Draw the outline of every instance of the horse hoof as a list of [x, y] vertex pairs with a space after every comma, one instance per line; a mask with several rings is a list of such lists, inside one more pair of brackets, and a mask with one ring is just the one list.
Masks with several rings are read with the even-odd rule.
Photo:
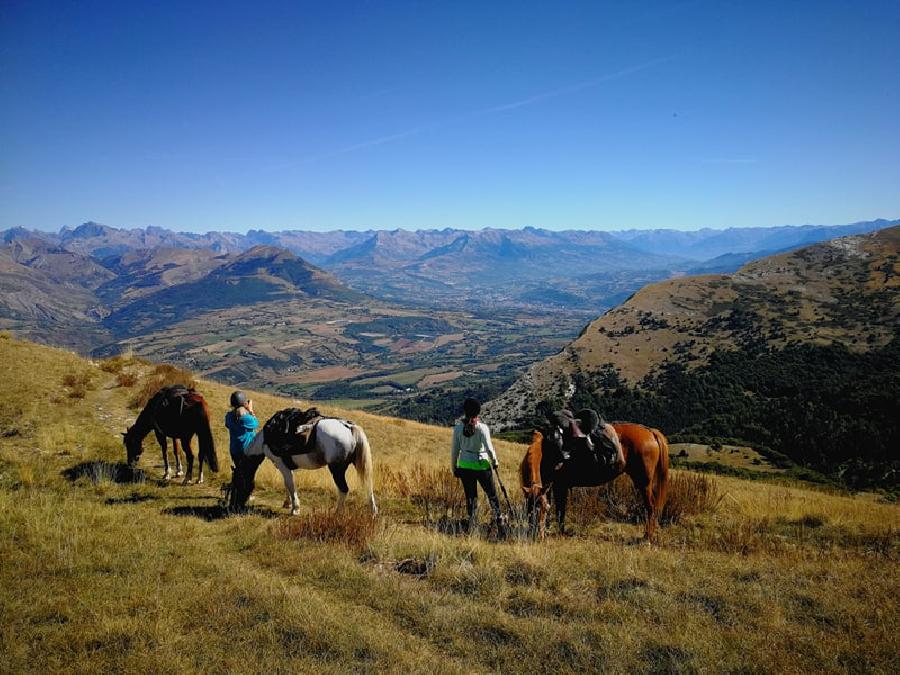
[[299, 509], [293, 508], [290, 511], [290, 515], [293, 516], [298, 515], [299, 511]]
[[184, 475], [184, 471], [177, 471], [175, 475], [175, 477], [180, 477]]

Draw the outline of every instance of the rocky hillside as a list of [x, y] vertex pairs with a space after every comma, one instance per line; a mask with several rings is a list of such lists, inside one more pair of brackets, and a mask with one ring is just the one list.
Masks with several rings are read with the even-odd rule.
[[[895, 361], [900, 312], [900, 226], [869, 234], [846, 237], [747, 264], [735, 274], [677, 278], [645, 287], [627, 301], [590, 324], [562, 352], [534, 366], [506, 392], [486, 406], [485, 418], [499, 429], [527, 425], [539, 401], [591, 400], [612, 416], [627, 416], [661, 426], [666, 433], [701, 433], [720, 436], [742, 436], [795, 456], [806, 441], [791, 437], [805, 423], [818, 429], [830, 429], [833, 437], [851, 433], [860, 419], [876, 426], [897, 401], [866, 399], [871, 394], [886, 396], [900, 378]], [[783, 433], [753, 428], [749, 420], [765, 428], [801, 400], [807, 405], [793, 422], [785, 416]], [[800, 458], [827, 468], [833, 457], [809, 458], [812, 448]], [[865, 453], [859, 433], [842, 445]], [[723, 389], [743, 380], [742, 391], [725, 393]], [[765, 391], [781, 378], [785, 384], [784, 391]], [[764, 375], [744, 382], [756, 368], [768, 368]], [[876, 443], [880, 448], [885, 434], [872, 433]], [[817, 378], [827, 371], [833, 375], [821, 382]], [[683, 392], [693, 387], [692, 403]]]

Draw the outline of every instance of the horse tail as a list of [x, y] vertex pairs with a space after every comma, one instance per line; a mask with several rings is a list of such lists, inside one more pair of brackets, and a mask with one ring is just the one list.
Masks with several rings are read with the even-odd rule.
[[660, 431], [654, 428], [651, 431], [659, 447], [659, 456], [654, 474], [653, 484], [654, 500], [658, 516], [662, 514], [662, 510], [665, 504], [667, 493], [669, 478], [669, 451], [667, 439]]
[[196, 431], [198, 439], [200, 462], [205, 457], [211, 471], [218, 472], [219, 468], [219, 464], [211, 428], [209, 410], [206, 401], [202, 397], [198, 397], [201, 412], [199, 416], [198, 427]]
[[361, 481], [365, 486], [373, 513], [377, 515], [377, 507], [374, 496], [374, 473], [371, 449], [369, 442], [365, 433], [361, 427], [354, 425], [351, 427], [354, 443], [354, 466]]

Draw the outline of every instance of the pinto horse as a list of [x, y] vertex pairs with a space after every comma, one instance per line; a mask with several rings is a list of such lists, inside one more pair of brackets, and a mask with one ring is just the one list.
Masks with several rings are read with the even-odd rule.
[[641, 496], [645, 508], [646, 538], [652, 540], [665, 502], [668, 480], [669, 461], [667, 440], [659, 430], [628, 422], [614, 422], [607, 425], [615, 432], [623, 461], [617, 461], [610, 466], [585, 473], [576, 463], [569, 460], [565, 448], [572, 439], [566, 429], [552, 423], [542, 431], [535, 431], [522, 464], [521, 478], [528, 513], [542, 538], [545, 531], [545, 515], [549, 506], [546, 493], [552, 491], [559, 531], [563, 533], [569, 490], [574, 487], [592, 487], [611, 481], [622, 473], [627, 473]]
[[137, 421], [123, 434], [129, 466], [136, 465], [143, 451], [143, 439], [153, 430], [161, 448], [165, 472], [164, 480], [171, 478], [167, 448], [167, 438], [173, 438], [173, 450], [179, 475], [181, 468], [178, 453], [179, 441], [187, 462], [187, 471], [183, 484], [187, 485], [192, 478], [194, 457], [191, 447], [191, 440], [196, 434], [199, 445], [199, 473], [197, 483], [203, 483], [203, 464], [205, 459], [213, 472], [217, 472], [219, 467], [212, 434], [208, 407], [202, 395], [192, 389], [178, 385], [171, 387], [164, 387], [153, 396], [138, 416]]
[[352, 463], [362, 483], [367, 487], [368, 499], [373, 515], [378, 512], [373, 490], [373, 470], [371, 449], [365, 433], [360, 426], [335, 418], [322, 418], [316, 424], [311, 448], [302, 446], [298, 435], [308, 429], [301, 427], [290, 431], [298, 437], [297, 443], [286, 448], [268, 447], [266, 428], [270, 428], [270, 419], [245, 450], [243, 458], [236, 465], [229, 498], [229, 510], [234, 511], [243, 511], [254, 488], [254, 479], [258, 469], [264, 459], [269, 458], [282, 474], [287, 495], [285, 506], [289, 505], [291, 515], [298, 514], [299, 502], [292, 473], [294, 469], [316, 469], [328, 467], [339, 492], [337, 511], [342, 509], [346, 495], [350, 491], [344, 474]]

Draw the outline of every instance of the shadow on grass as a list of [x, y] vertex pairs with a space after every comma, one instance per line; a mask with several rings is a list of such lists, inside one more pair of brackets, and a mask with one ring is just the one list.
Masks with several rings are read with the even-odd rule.
[[104, 504], [109, 505], [120, 505], [135, 504], [158, 499], [158, 497], [144, 494], [133, 494], [128, 496], [117, 498], [109, 498], [104, 501]]
[[64, 470], [62, 474], [65, 478], [73, 482], [85, 478], [96, 484], [107, 481], [119, 484], [144, 484], [147, 480], [146, 474], [142, 469], [132, 467], [125, 463], [114, 463], [99, 461], [84, 462]]
[[223, 519], [233, 515], [254, 515], [269, 519], [276, 518], [279, 514], [271, 509], [263, 507], [254, 507], [241, 514], [232, 514], [223, 506], [219, 504], [205, 506], [179, 506], [163, 509], [162, 513], [166, 515], [170, 515], [186, 517], [195, 517], [207, 522], [211, 522]]

